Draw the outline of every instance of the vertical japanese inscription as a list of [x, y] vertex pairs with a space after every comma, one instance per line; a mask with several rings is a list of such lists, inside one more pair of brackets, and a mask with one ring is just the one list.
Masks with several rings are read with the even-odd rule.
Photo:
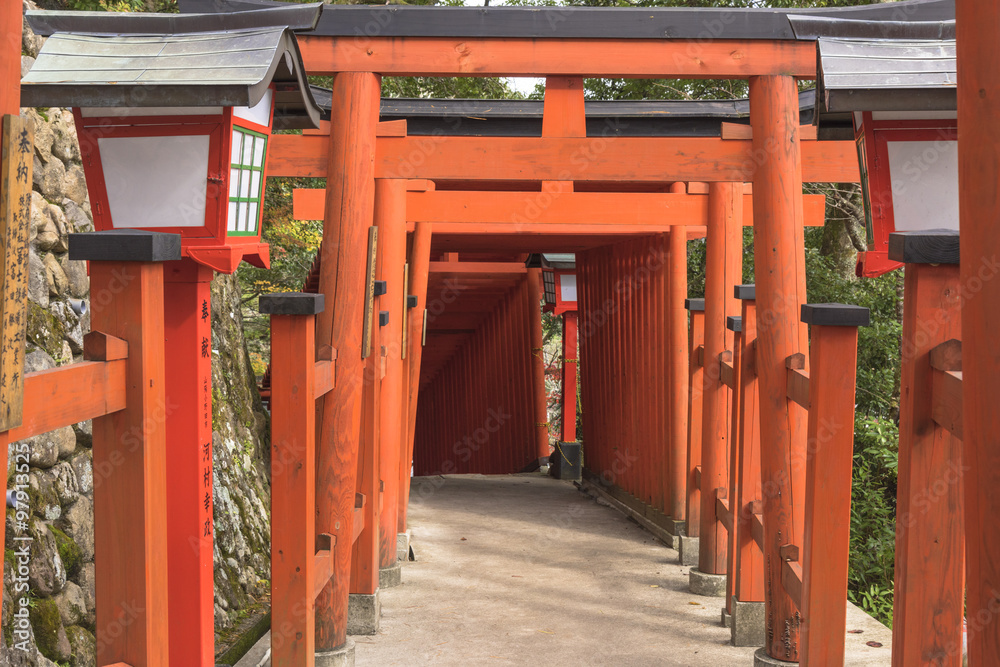
[[30, 121], [18, 116], [4, 115], [0, 137], [0, 256], [2, 260], [0, 271], [0, 431], [5, 431], [22, 424], [28, 271], [27, 250], [28, 227], [30, 219], [33, 153], [33, 128]]

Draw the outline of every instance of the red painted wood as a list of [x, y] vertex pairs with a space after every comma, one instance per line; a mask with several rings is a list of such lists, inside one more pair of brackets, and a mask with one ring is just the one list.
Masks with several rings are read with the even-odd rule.
[[184, 586], [171, 586], [169, 595], [170, 651], [173, 660], [196, 667], [215, 667], [214, 637], [215, 629], [214, 607], [212, 443], [212, 381], [211, 288], [212, 270], [187, 259], [164, 265], [164, 320], [168, 363], [165, 376], [167, 400], [172, 412], [165, 425], [171, 453], [166, 462], [166, 473], [170, 483], [167, 560], [170, 580], [186, 582]]
[[897, 507], [895, 586], [893, 625], [893, 665], [928, 664], [959, 666], [962, 661], [961, 650], [964, 591], [963, 570], [964, 548], [962, 510], [962, 484], [970, 462], [963, 460], [961, 442], [932, 420], [933, 389], [930, 351], [945, 340], [962, 338], [962, 289], [958, 265], [935, 266], [910, 264], [905, 269]]
[[[687, 444], [689, 385], [689, 351], [687, 338], [688, 324], [688, 314], [684, 306], [684, 300], [687, 296], [687, 235], [670, 233], [668, 240], [668, 292], [666, 305], [669, 348], [667, 367], [669, 375], [668, 390], [668, 416], [669, 431], [668, 440], [670, 481], [666, 513], [676, 520], [684, 520], [688, 517], [686, 505], [688, 472], [687, 467]], [[670, 190], [681, 190], [684, 184], [674, 184]]]
[[[383, 297], [377, 297], [371, 315], [372, 353], [365, 361], [362, 389], [361, 421], [357, 464], [356, 493], [365, 496], [365, 503], [360, 512], [355, 512], [354, 538], [351, 559], [351, 575], [350, 594], [374, 595], [378, 588], [380, 555], [379, 542], [380, 472], [378, 453], [380, 444], [379, 421], [383, 353], [381, 334], [383, 328], [379, 326], [378, 319]], [[375, 280], [384, 280], [384, 244], [379, 241], [378, 246]], [[359, 514], [364, 519], [364, 526], [359, 530], [356, 522]]]
[[[375, 175], [380, 178], [427, 179], [437, 181], [496, 181], [511, 182], [569, 180], [577, 182], [611, 182], [746, 181], [752, 179], [757, 163], [752, 154], [753, 142], [725, 140], [717, 138], [600, 137], [602, 149], [598, 160], [580, 159], [593, 153], [594, 138], [573, 137], [436, 137], [429, 152], [427, 137], [379, 138], [377, 144]], [[270, 146], [267, 167], [271, 176], [324, 178], [327, 173], [327, 149], [323, 136], [275, 135]], [[803, 158], [804, 178], [810, 182], [856, 182], [860, 178], [854, 141], [817, 141], [805, 143]]]
[[577, 396], [577, 380], [579, 360], [578, 347], [578, 311], [568, 311], [562, 315], [563, 321], [563, 333], [562, 420], [561, 441], [566, 442], [576, 442]]
[[742, 260], [742, 230], [739, 224], [743, 195], [741, 185], [730, 183], [712, 183], [709, 192], [710, 205], [706, 263], [704, 383], [701, 463], [702, 467], [701, 524], [699, 547], [699, 571], [712, 574], [724, 574], [727, 566], [727, 533], [717, 518], [715, 510], [716, 489], [728, 489], [729, 402], [731, 391], [722, 383], [719, 357], [727, 350], [726, 322], [734, 287], [740, 277], [734, 269], [734, 258]]
[[686, 495], [686, 534], [690, 537], [699, 537], [701, 528], [702, 498], [700, 482], [695, 472], [701, 468], [702, 459], [703, 393], [701, 389], [704, 385], [704, 370], [698, 358], [698, 351], [704, 345], [705, 316], [703, 311], [690, 311], [688, 354], [688, 413]]
[[805, 530], [802, 547], [802, 615], [800, 662], [804, 665], [843, 665], [846, 630], [847, 587], [850, 545], [851, 501], [858, 333], [856, 327], [812, 326], [811, 339], [809, 437], [806, 477]]
[[323, 398], [318, 427], [317, 510], [317, 531], [335, 536], [334, 573], [331, 582], [317, 598], [316, 623], [316, 651], [329, 651], [345, 644], [351, 550], [345, 546], [351, 543], [359, 441], [364, 364], [360, 355], [364, 306], [368, 229], [373, 220], [374, 192], [374, 146], [380, 99], [378, 76], [365, 73], [343, 73], [334, 78], [327, 188], [327, 203], [324, 227], [325, 249], [320, 277], [320, 290], [325, 296], [325, 310], [317, 319], [317, 345], [329, 345], [338, 350], [336, 386]]
[[554, 73], [579, 76], [614, 78], [746, 78], [753, 75], [785, 73], [811, 79], [815, 74], [815, 54], [809, 42], [750, 40], [670, 40], [566, 39], [399, 37], [334, 37], [305, 35], [300, 43], [306, 67], [311, 73], [327, 75], [340, 71], [372, 71], [399, 76], [542, 76]]
[[742, 304], [742, 328], [739, 357], [739, 408], [737, 452], [739, 463], [739, 480], [735, 487], [738, 495], [734, 496], [736, 548], [734, 564], [734, 594], [740, 602], [762, 602], [764, 598], [764, 570], [763, 555], [753, 536], [753, 516], [761, 501], [760, 443], [758, 383], [755, 362], [755, 344], [757, 336], [756, 301], [744, 300]]
[[389, 311], [389, 324], [381, 330], [383, 344], [387, 350], [385, 375], [381, 384], [379, 423], [379, 476], [383, 489], [383, 503], [379, 518], [380, 568], [391, 567], [397, 562], [396, 547], [401, 475], [400, 462], [405, 432], [403, 404], [404, 385], [402, 352], [404, 316], [411, 313], [407, 308], [404, 292], [404, 274], [406, 258], [406, 182], [377, 180], [375, 188], [375, 221], [379, 228], [379, 240], [383, 254], [382, 278], [387, 281], [387, 293], [379, 298], [379, 309]]
[[21, 3], [7, 2], [0, 9], [0, 23], [3, 27], [0, 31], [0, 119], [4, 115], [18, 115], [20, 111], [20, 84], [21, 62], [22, 22], [23, 7]]
[[799, 148], [798, 95], [794, 78], [785, 76], [754, 77], [750, 82], [751, 119], [754, 148], [767, 157], [757, 168], [753, 181], [755, 264], [759, 329], [755, 358], [759, 381], [765, 577], [765, 597], [768, 633], [766, 649], [770, 657], [788, 661], [798, 661], [800, 611], [782, 584], [780, 548], [786, 544], [799, 544], [802, 537], [807, 414], [787, 398], [785, 358], [805, 350], [805, 329], [800, 320], [800, 304], [805, 301], [803, 237], [797, 231], [802, 219], [802, 159]]
[[93, 420], [94, 493], [98, 664], [124, 662], [139, 667], [169, 667], [168, 606], [167, 536], [166, 423], [169, 418], [165, 392], [163, 268], [159, 263], [91, 262], [91, 293], [100, 294], [106, 290], [116, 295], [112, 300], [95, 299], [92, 303], [91, 327], [128, 342], [129, 357], [126, 363], [126, 408]]
[[1000, 659], [1000, 522], [1000, 418], [995, 399], [1000, 393], [1000, 373], [997, 368], [1000, 283], [996, 279], [996, 263], [1000, 253], [1000, 242], [994, 222], [998, 219], [1000, 204], [993, 194], [997, 180], [1000, 128], [992, 119], [996, 118], [996, 96], [1000, 87], [1000, 73], [995, 66], [999, 45], [994, 28], [1000, 18], [1000, 9], [996, 2], [956, 1], [956, 20], [958, 27], [958, 138], [961, 232], [961, 282], [963, 289], [962, 325], [964, 355], [971, 361], [963, 372], [963, 426], [964, 504], [966, 535], [966, 604], [968, 621], [969, 665], [988, 665]]
[[316, 376], [315, 316], [275, 316], [271, 317], [271, 374], [272, 389], [271, 412], [272, 446], [271, 467], [271, 659], [273, 664], [291, 667], [312, 667], [315, 654], [315, 599], [318, 579], [320, 591], [325, 588], [332, 573], [332, 555], [327, 551], [322, 561], [317, 561], [315, 497], [316, 404], [313, 398]]
[[401, 447], [398, 530], [401, 534], [407, 530], [407, 510], [410, 494], [411, 465], [413, 461], [415, 433], [423, 347], [423, 326], [429, 293], [427, 287], [428, 283], [432, 228], [431, 223], [422, 223], [417, 225], [413, 235], [411, 252], [408, 265], [410, 273], [408, 283], [410, 293], [417, 296], [417, 306], [409, 310], [407, 343], [406, 382], [404, 390], [407, 394], [406, 430]]
[[728, 611], [732, 613], [732, 601], [736, 594], [739, 576], [737, 575], [740, 525], [739, 520], [742, 477], [741, 473], [743, 464], [739, 444], [743, 410], [741, 400], [741, 364], [743, 348], [743, 332], [734, 332], [729, 376], [731, 380], [729, 427], [729, 471], [727, 497], [729, 504], [729, 522], [727, 526], [727, 588], [725, 606]]
[[541, 269], [528, 269], [527, 278], [527, 293], [526, 306], [530, 338], [531, 364], [531, 389], [532, 389], [535, 425], [534, 429], [537, 458], [548, 457], [551, 451], [549, 439], [548, 399], [545, 380], [545, 364], [540, 300], [542, 295]]

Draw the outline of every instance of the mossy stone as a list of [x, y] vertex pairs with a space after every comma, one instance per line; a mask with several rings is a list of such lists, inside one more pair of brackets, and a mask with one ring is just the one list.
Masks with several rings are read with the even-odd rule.
[[68, 578], [75, 578], [79, 572], [82, 565], [82, 553], [75, 541], [58, 528], [51, 526], [49, 528], [55, 538], [58, 552], [63, 563], [66, 569]]
[[59, 631], [62, 626], [60, 614], [56, 603], [49, 599], [36, 599], [33, 606], [29, 610], [29, 616], [38, 649], [46, 658], [54, 661], [58, 660], [57, 654], [58, 648]]

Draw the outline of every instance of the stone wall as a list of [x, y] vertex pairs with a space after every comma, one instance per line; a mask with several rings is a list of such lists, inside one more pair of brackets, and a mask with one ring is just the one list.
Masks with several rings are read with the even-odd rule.
[[[12, 509], [6, 512], [6, 531], [0, 664], [11, 667], [64, 665], [91, 667], [95, 664], [95, 615], [92, 442], [89, 421], [10, 445], [7, 489], [25, 481], [31, 519], [18, 526]], [[240, 289], [235, 277], [219, 275], [213, 283], [213, 402], [215, 558], [215, 610], [217, 631], [231, 627], [251, 605], [266, 595], [269, 585], [269, 485], [265, 470], [269, 426], [249, 364], [239, 312]], [[26, 373], [82, 361], [82, 337], [89, 329], [89, 314], [77, 315], [73, 307], [88, 301], [89, 285], [85, 263], [68, 260], [68, 233], [93, 231], [90, 206], [71, 112], [64, 109], [23, 110], [35, 123], [34, 183], [29, 235], [29, 306]], [[26, 641], [15, 635], [15, 598], [28, 596], [30, 621], [25, 623]], [[42, 42], [26, 28], [22, 48], [22, 71], [27, 72]], [[14, 538], [30, 536], [30, 559], [26, 581], [17, 577], [16, 552], [25, 543]], [[17, 451], [29, 452], [28, 472], [15, 470]]]

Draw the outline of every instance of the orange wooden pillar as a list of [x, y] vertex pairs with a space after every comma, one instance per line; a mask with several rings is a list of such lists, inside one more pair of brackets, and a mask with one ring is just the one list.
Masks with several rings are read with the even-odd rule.
[[772, 659], [798, 661], [800, 612], [782, 583], [780, 548], [800, 541], [803, 530], [804, 467], [807, 423], [805, 411], [787, 398], [787, 359], [805, 348], [805, 330], [799, 319], [799, 305], [805, 302], [801, 157], [799, 147], [799, 112], [797, 86], [793, 76], [762, 76], [750, 78], [750, 108], [754, 154], [762, 156], [753, 174], [753, 192], [756, 284], [758, 308], [758, 333], [755, 359], [759, 381], [763, 507], [763, 547], [765, 567], [765, 597], [768, 633], [765, 651]]
[[732, 554], [733, 558], [730, 607], [733, 617], [732, 643], [737, 646], [759, 646], [765, 641], [764, 624], [757, 621], [751, 605], [764, 604], [764, 567], [761, 549], [754, 538], [754, 516], [761, 514], [760, 441], [758, 384], [754, 361], [757, 333], [755, 285], [742, 285], [735, 288], [735, 297], [741, 301], [741, 333], [739, 345], [733, 363], [739, 366], [738, 402], [739, 410], [736, 433], [732, 446], [736, 451], [738, 470], [731, 486], [735, 491], [730, 497], [733, 526]]
[[317, 531], [335, 536], [333, 578], [316, 600], [316, 651], [326, 653], [346, 646], [347, 611], [360, 427], [364, 364], [361, 355], [368, 231], [373, 219], [375, 133], [380, 105], [379, 78], [371, 73], [349, 72], [337, 74], [333, 84], [330, 143], [325, 212], [324, 236], [329, 242], [324, 245], [319, 291], [326, 297], [326, 308], [317, 321], [317, 345], [331, 345], [338, 353], [336, 385], [323, 401], [318, 428]]
[[563, 391], [562, 420], [561, 441], [566, 442], [576, 442], [577, 403], [578, 333], [578, 311], [568, 311], [563, 314], [563, 368], [562, 373]]
[[851, 511], [852, 469], [853, 460], [858, 327], [870, 325], [868, 308], [837, 304], [803, 304], [801, 320], [811, 326], [809, 389], [809, 420], [806, 471], [805, 526], [802, 547], [802, 617], [800, 663], [813, 666], [842, 665], [844, 661]]
[[382, 278], [386, 281], [387, 291], [380, 299], [380, 308], [389, 312], [388, 323], [381, 331], [383, 343], [386, 349], [385, 375], [381, 382], [379, 444], [379, 476], [383, 493], [379, 524], [380, 569], [388, 569], [385, 585], [398, 582], [397, 567], [397, 547], [400, 482], [400, 461], [406, 434], [403, 406], [404, 389], [403, 364], [403, 332], [404, 320], [409, 313], [404, 292], [406, 257], [406, 181], [377, 179], [375, 188], [375, 216], [383, 258]]
[[[685, 537], [698, 539], [700, 535], [701, 523], [701, 465], [702, 429], [704, 372], [702, 361], [704, 351], [705, 299], [685, 299], [685, 309], [691, 314], [688, 333], [688, 391], [687, 420], [688, 430], [687, 437], [686, 508]], [[697, 542], [681, 539], [680, 560], [685, 564], [694, 565], [698, 563], [699, 549]]]
[[166, 421], [166, 431], [171, 453], [166, 462], [166, 473], [170, 484], [167, 557], [170, 580], [186, 584], [170, 587], [169, 602], [171, 656], [174, 661], [196, 667], [214, 667], [214, 610], [212, 405], [211, 282], [214, 271], [189, 259], [165, 264], [165, 323], [167, 364], [165, 377], [167, 400], [172, 409], [171, 418]]
[[[365, 360], [363, 379], [360, 434], [357, 456], [357, 469], [354, 522], [362, 522], [353, 526], [354, 543], [351, 558], [351, 573], [349, 606], [355, 609], [348, 615], [348, 634], [375, 634], [378, 628], [380, 614], [377, 599], [380, 566], [379, 539], [380, 483], [379, 436], [381, 380], [384, 363], [384, 354], [381, 339], [380, 313], [381, 297], [375, 298], [370, 318], [371, 353]], [[382, 243], [377, 243], [376, 281], [382, 281], [384, 267], [384, 249]]]
[[1000, 241], [995, 222], [1000, 216], [1000, 204], [993, 195], [999, 177], [1000, 128], [996, 122], [996, 97], [1000, 89], [1000, 74], [997, 64], [996, 26], [1000, 20], [1000, 7], [996, 2], [956, 1], [958, 69], [959, 173], [961, 232], [961, 283], [965, 291], [962, 310], [963, 354], [971, 361], [963, 381], [963, 455], [965, 496], [967, 615], [969, 623], [968, 642], [970, 664], [976, 667], [1000, 662], [1000, 522], [1000, 490], [996, 482], [1000, 461], [1000, 415], [995, 398], [1000, 395], [1000, 338], [996, 335], [1000, 327], [1000, 281], [996, 280]]
[[180, 259], [180, 236], [123, 230], [70, 236], [70, 259], [90, 261], [92, 329], [128, 342], [126, 409], [93, 420], [94, 510], [98, 665], [124, 663], [135, 667], [166, 667], [170, 666], [168, 629], [167, 496], [166, 424], [172, 414], [166, 399], [164, 329], [164, 286], [162, 262]]
[[331, 388], [317, 386], [317, 369], [322, 379], [333, 380], [332, 360], [318, 360], [315, 339], [315, 315], [323, 310], [324, 295], [304, 294], [275, 294], [262, 296], [259, 301], [260, 312], [271, 315], [271, 433], [271, 664], [291, 667], [311, 667], [315, 661], [315, 602], [317, 583], [329, 578], [332, 564], [329, 539], [317, 540], [315, 512], [316, 480], [315, 474], [316, 404], [317, 393]]
[[401, 447], [398, 524], [397, 531], [404, 534], [407, 529], [407, 509], [410, 491], [411, 469], [420, 383], [420, 371], [427, 306], [430, 251], [432, 232], [432, 223], [422, 222], [416, 224], [413, 236], [409, 263], [408, 292], [415, 297], [416, 305], [409, 309], [407, 339], [406, 375], [404, 389], [407, 394], [407, 406], [408, 414], [404, 416], [406, 430]]
[[686, 521], [688, 517], [686, 505], [688, 472], [687, 468], [689, 372], [690, 353], [688, 347], [688, 314], [684, 306], [687, 293], [687, 234], [678, 228], [676, 233], [670, 232], [668, 243], [668, 294], [666, 303], [668, 331], [668, 416], [668, 458], [669, 482], [665, 513], [676, 521]]
[[551, 451], [549, 440], [547, 395], [545, 379], [545, 368], [540, 300], [542, 295], [541, 269], [534, 268], [527, 271], [527, 284], [526, 319], [529, 330], [529, 342], [531, 353], [531, 394], [533, 398], [533, 413], [535, 421], [535, 442], [537, 458], [548, 457]]
[[[955, 234], [909, 233], [890, 236], [890, 259], [905, 262], [904, 309], [902, 353], [893, 628], [893, 665], [931, 664], [957, 666], [962, 664], [963, 573], [964, 541], [962, 514], [962, 481], [971, 463], [962, 459], [962, 442], [934, 420], [934, 371], [931, 366], [931, 350], [950, 339], [962, 340], [962, 290]], [[978, 610], [969, 607], [970, 623]]]
[[719, 586], [700, 589], [697, 583], [699, 575], [724, 575], [727, 567], [727, 532], [716, 511], [717, 499], [725, 496], [728, 489], [728, 456], [730, 412], [730, 389], [722, 382], [720, 358], [732, 346], [727, 344], [726, 314], [732, 310], [732, 291], [738, 280], [742, 259], [742, 220], [743, 186], [735, 183], [711, 183], [709, 190], [706, 271], [703, 414], [701, 465], [701, 522], [698, 570], [692, 572], [692, 592], [719, 590]]
[[726, 328], [733, 334], [732, 344], [721, 359], [723, 381], [730, 389], [730, 405], [728, 443], [729, 456], [728, 461], [729, 468], [728, 485], [724, 496], [717, 504], [717, 512], [721, 503], [727, 530], [727, 560], [725, 602], [723, 609], [724, 624], [732, 626], [733, 600], [735, 596], [739, 525], [736, 515], [739, 510], [737, 499], [740, 495], [741, 471], [742, 462], [740, 457], [739, 438], [742, 410], [740, 389], [741, 381], [740, 375], [743, 343], [742, 316], [726, 316]]

